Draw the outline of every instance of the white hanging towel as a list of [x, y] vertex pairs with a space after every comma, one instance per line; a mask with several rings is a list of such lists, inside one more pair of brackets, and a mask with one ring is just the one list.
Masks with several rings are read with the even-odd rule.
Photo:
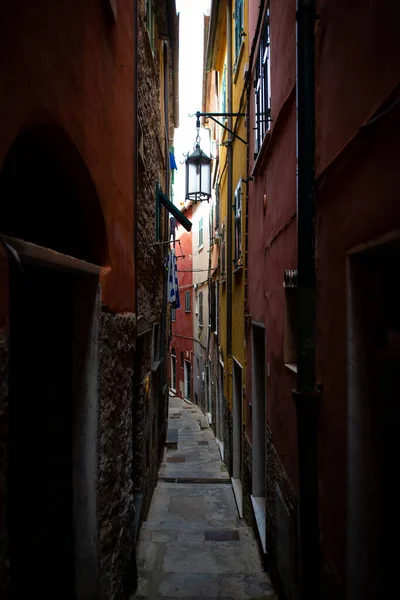
[[168, 300], [173, 308], [180, 308], [179, 289], [178, 285], [177, 266], [177, 261], [174, 249], [171, 249], [169, 254], [168, 265]]

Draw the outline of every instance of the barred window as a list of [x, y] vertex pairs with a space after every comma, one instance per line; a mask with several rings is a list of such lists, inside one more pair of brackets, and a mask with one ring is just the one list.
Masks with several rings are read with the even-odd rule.
[[265, 22], [260, 41], [254, 77], [255, 125], [255, 140], [254, 155], [257, 156], [260, 150], [266, 134], [270, 128], [271, 106], [271, 92], [270, 69], [270, 28], [269, 9], [268, 7]]
[[235, 191], [234, 200], [234, 212], [235, 234], [234, 262], [237, 263], [241, 257], [242, 253], [242, 183], [241, 179], [240, 179]]

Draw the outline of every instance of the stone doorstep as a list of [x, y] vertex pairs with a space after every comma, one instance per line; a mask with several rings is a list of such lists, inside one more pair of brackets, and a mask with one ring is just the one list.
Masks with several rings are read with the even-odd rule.
[[167, 434], [166, 443], [167, 448], [176, 449], [177, 449], [178, 445], [178, 429], [172, 429], [168, 428]]
[[187, 459], [183, 456], [171, 456], [166, 458], [166, 462], [169, 463], [184, 463], [186, 460]]
[[201, 417], [199, 421], [200, 423], [200, 427], [202, 430], [205, 429], [209, 429], [209, 425], [208, 420], [206, 417]]

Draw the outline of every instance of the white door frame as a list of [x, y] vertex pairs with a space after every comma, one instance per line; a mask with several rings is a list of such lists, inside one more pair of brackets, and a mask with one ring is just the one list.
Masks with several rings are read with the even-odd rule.
[[[171, 391], [172, 391], [176, 392], [177, 382], [177, 368], [176, 370], [177, 365], [177, 361], [176, 354], [171, 353]], [[174, 366], [174, 362], [175, 360], [175, 364]]]
[[218, 372], [216, 380], [216, 439], [219, 449], [222, 460], [224, 460], [224, 421], [223, 412], [224, 408], [223, 399], [224, 398], [223, 391], [223, 374], [224, 364], [221, 359], [218, 364]]
[[[190, 399], [190, 378], [191, 366], [190, 361], [189, 361], [185, 359], [184, 362], [184, 398], [191, 400]], [[188, 372], [187, 365], [189, 365], [189, 378], [188, 376]]]
[[[243, 409], [243, 366], [233, 357], [232, 369], [233, 383], [233, 403], [232, 407], [233, 427], [233, 456], [232, 483], [239, 514], [240, 517], [243, 517], [242, 479], [242, 427], [243, 417], [242, 413]], [[237, 382], [237, 373], [240, 373], [240, 380]]]
[[[256, 522], [260, 538], [264, 552], [266, 552], [266, 400], [266, 334], [265, 325], [261, 323], [252, 322], [252, 378], [251, 395], [252, 417], [252, 492], [251, 499]], [[256, 343], [255, 334], [256, 330], [258, 335], [263, 335], [263, 349], [260, 344]]]

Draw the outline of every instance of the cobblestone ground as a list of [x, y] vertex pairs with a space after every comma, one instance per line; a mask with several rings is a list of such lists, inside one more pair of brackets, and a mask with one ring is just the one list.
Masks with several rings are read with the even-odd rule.
[[175, 397], [170, 399], [169, 418], [169, 428], [178, 430], [177, 448], [167, 448], [160, 470], [158, 483], [147, 520], [142, 526], [138, 548], [139, 585], [135, 596], [136, 600], [161, 598], [168, 599], [185, 598], [189, 599], [256, 600], [276, 599], [268, 574], [263, 571], [257, 542], [252, 531], [239, 516], [227, 471], [221, 460], [215, 439], [200, 409]]

